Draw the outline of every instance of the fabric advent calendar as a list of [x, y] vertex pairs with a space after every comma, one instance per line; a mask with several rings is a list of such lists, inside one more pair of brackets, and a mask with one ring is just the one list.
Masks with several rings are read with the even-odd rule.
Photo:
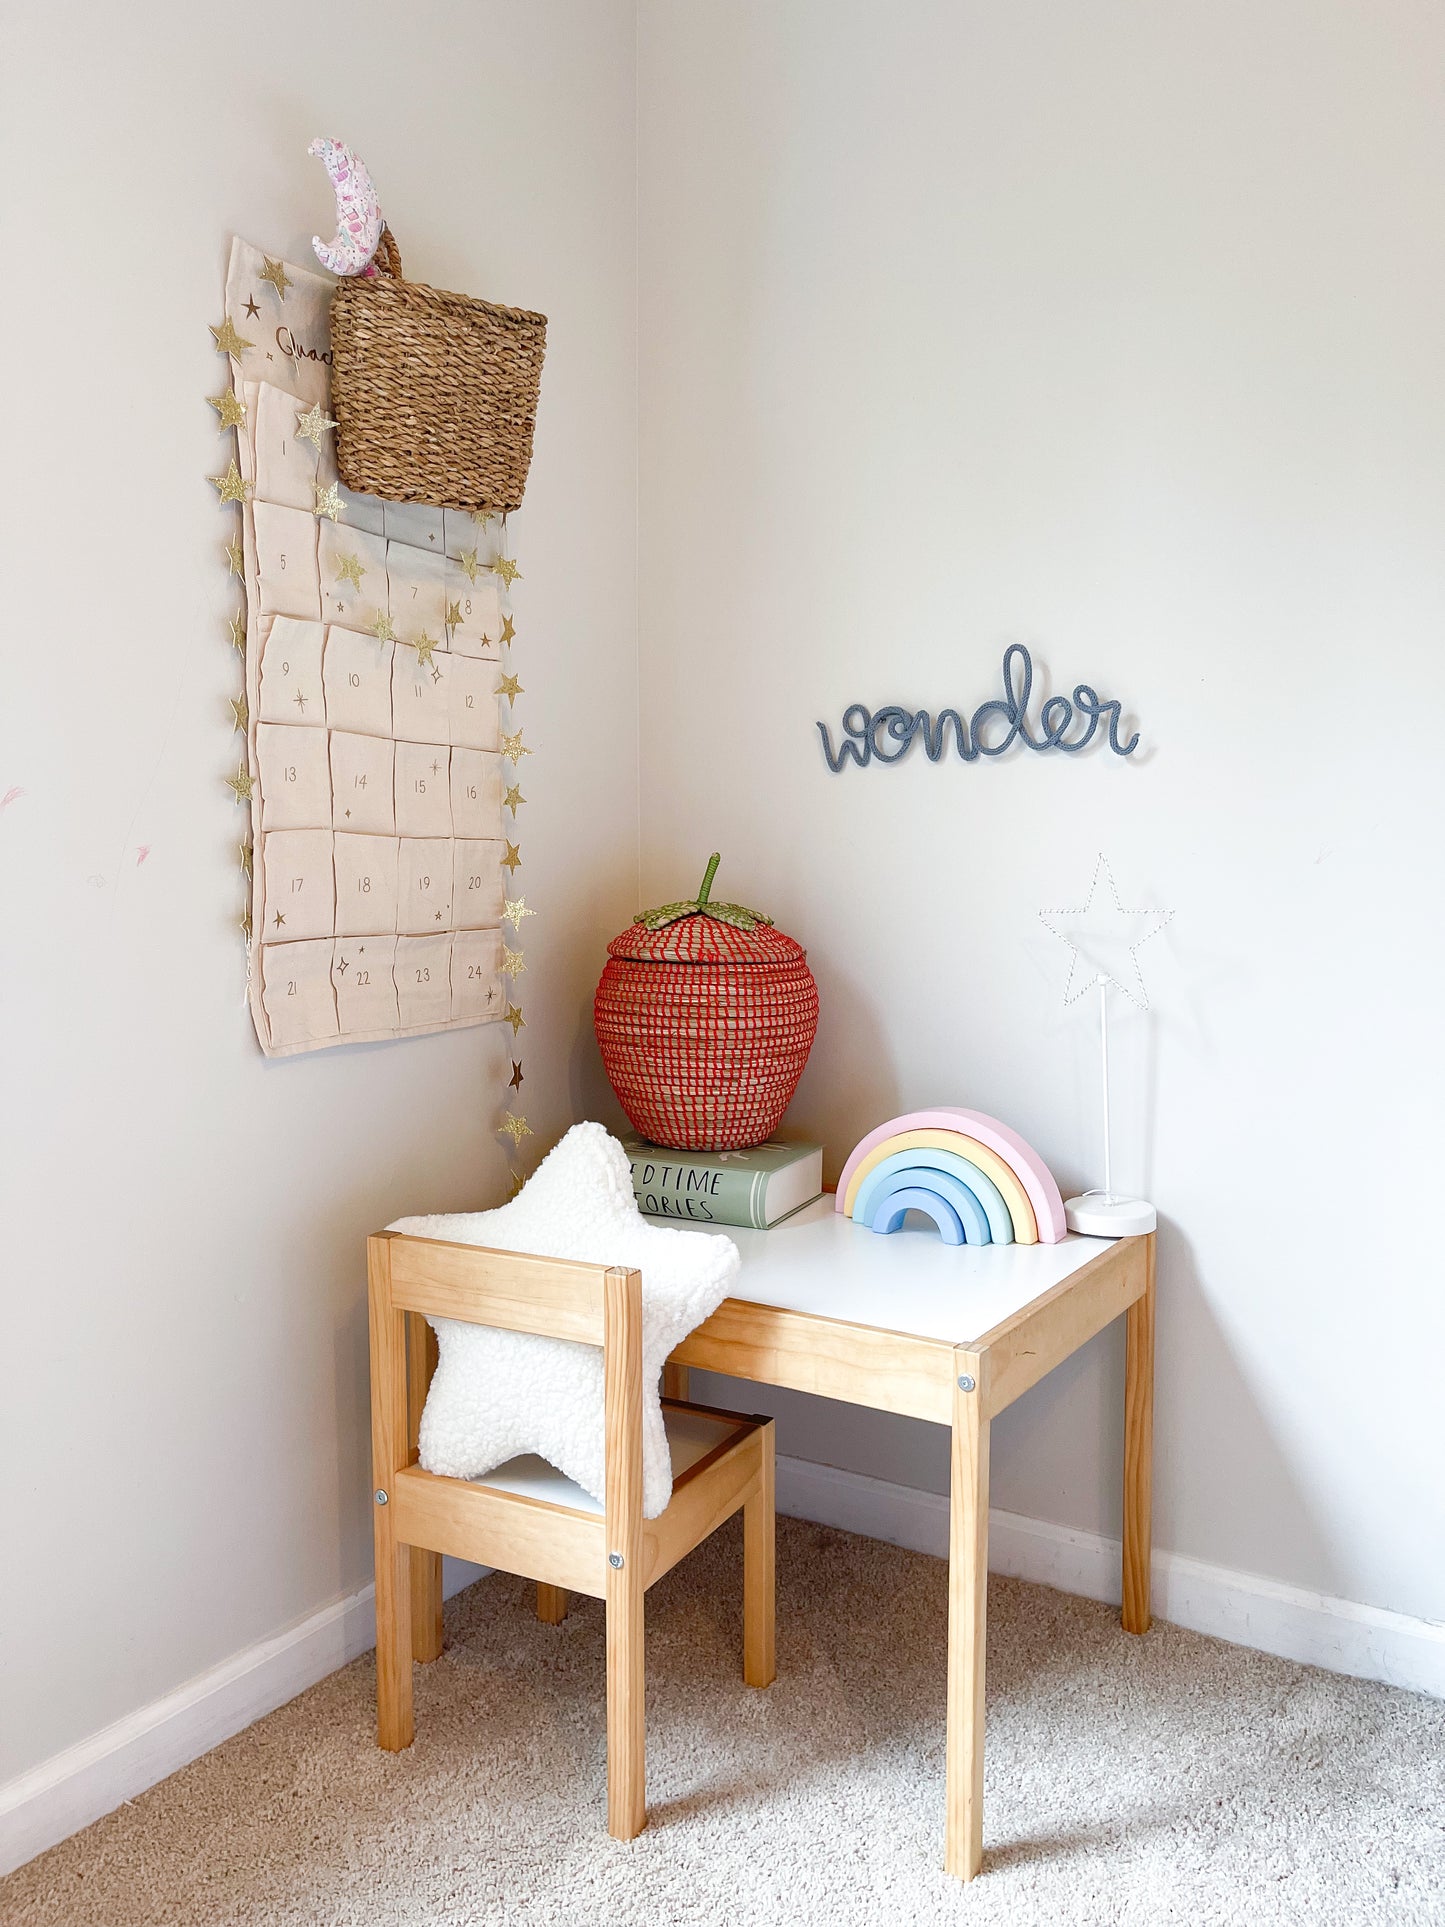
[[502, 942], [530, 911], [504, 887], [520, 856], [502, 827], [523, 799], [503, 769], [528, 753], [502, 723], [521, 686], [501, 670], [513, 629], [506, 594], [516, 570], [502, 551], [503, 525], [470, 514], [352, 494], [338, 482], [330, 417], [329, 280], [267, 256], [237, 238], [230, 253], [224, 326], [212, 332], [230, 359], [232, 387], [212, 398], [222, 424], [236, 430], [236, 459], [216, 481], [221, 499], [240, 506], [242, 539], [226, 551], [245, 584], [246, 617], [231, 626], [245, 657], [245, 696], [233, 705], [246, 747], [230, 786], [250, 808], [252, 835], [240, 851], [249, 880], [249, 1003], [262, 1049], [271, 1056], [507, 1019], [517, 1032], [522, 1012], [507, 999], [503, 973], [521, 971], [521, 955]]

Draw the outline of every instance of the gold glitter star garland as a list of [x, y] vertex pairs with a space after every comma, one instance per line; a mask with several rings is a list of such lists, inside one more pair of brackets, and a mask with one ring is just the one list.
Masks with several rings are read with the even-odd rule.
[[[517, 722], [517, 704], [524, 691], [511, 657], [517, 631], [509, 608], [503, 609], [499, 642], [500, 676], [494, 693], [506, 706], [508, 728], [498, 732], [502, 757], [512, 766], [513, 782], [504, 786], [503, 807], [511, 813], [512, 834], [504, 838], [502, 863], [511, 884], [523, 860], [515, 826], [518, 812], [526, 800], [516, 779], [522, 758], [533, 754]], [[505, 1141], [510, 1175], [509, 1196], [515, 1196], [526, 1180], [517, 1160], [523, 1140], [535, 1133], [518, 1105], [524, 1080], [524, 1058], [513, 1054], [508, 1089], [514, 1096], [497, 1129]], [[473, 587], [480, 572], [491, 571], [505, 600], [521, 573], [506, 551], [508, 544], [505, 516], [499, 534], [486, 542], [496, 550], [490, 561], [481, 560], [482, 542], [453, 557]], [[503, 1020], [510, 1026], [515, 1052], [520, 1032], [526, 1024], [522, 1003], [517, 1000], [517, 982], [526, 967], [522, 948], [509, 945], [503, 936], [500, 970], [511, 986]], [[503, 918], [515, 942], [524, 919], [536, 914], [521, 893], [513, 897], [504, 890]], [[484, 537], [494, 518], [480, 510], [473, 517]], [[448, 604], [448, 627], [461, 615], [458, 605]]]
[[[234, 729], [244, 737], [237, 770], [223, 779], [237, 804], [251, 804], [255, 780], [250, 770], [248, 742], [249, 708], [243, 679], [241, 695], [227, 699]], [[242, 478], [234, 454], [221, 474], [209, 477], [217, 492], [218, 506], [243, 505], [251, 498], [252, 484]], [[216, 412], [219, 431], [241, 430], [247, 419], [247, 407], [230, 384], [205, 400]], [[256, 344], [239, 334], [228, 314], [219, 327], [210, 327], [216, 350], [227, 355], [239, 367], [247, 350]], [[252, 843], [248, 840], [237, 846], [249, 897], [237, 922], [249, 949], [253, 932], [249, 894], [254, 872]], [[244, 662], [247, 634], [246, 607], [226, 619], [229, 640]], [[229, 574], [241, 579], [244, 588], [244, 547], [241, 538], [224, 542]], [[281, 263], [267, 260], [261, 278], [271, 284], [282, 302], [290, 282]], [[300, 432], [307, 432], [303, 421]]]

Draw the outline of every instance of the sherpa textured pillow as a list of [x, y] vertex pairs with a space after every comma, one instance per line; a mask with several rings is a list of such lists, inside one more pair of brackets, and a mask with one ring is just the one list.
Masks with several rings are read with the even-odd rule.
[[[403, 1218], [389, 1227], [392, 1231], [492, 1248], [640, 1269], [642, 1274], [643, 1512], [650, 1519], [665, 1510], [672, 1491], [671, 1467], [659, 1397], [661, 1368], [672, 1349], [723, 1302], [741, 1264], [735, 1244], [722, 1235], [659, 1227], [644, 1221], [635, 1204], [629, 1161], [623, 1147], [598, 1123], [581, 1123], [569, 1130], [512, 1202], [487, 1212]], [[462, 1479], [477, 1479], [520, 1454], [536, 1453], [604, 1503], [604, 1375], [601, 1349], [590, 1345], [434, 1318], [440, 1357], [420, 1424], [419, 1457], [425, 1470]]]

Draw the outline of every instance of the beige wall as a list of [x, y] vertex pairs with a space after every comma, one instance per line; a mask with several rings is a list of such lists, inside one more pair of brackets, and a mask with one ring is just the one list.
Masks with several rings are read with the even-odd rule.
[[[1271, 4], [807, 0], [684, 7], [648, 0], [640, 7], [642, 817], [646, 900], [680, 895], [721, 847], [720, 891], [768, 910], [808, 946], [823, 998], [820, 1036], [791, 1121], [828, 1143], [833, 1169], [864, 1130], [900, 1110], [943, 1100], [1002, 1114], [1040, 1146], [1067, 1186], [1096, 1180], [1092, 1021], [1062, 1008], [1064, 954], [1038, 929], [1038, 908], [1076, 901], [1103, 847], [1128, 892], [1177, 907], [1174, 927], [1148, 954], [1156, 1011], [1115, 1024], [1119, 1174], [1161, 1207], [1158, 1539], [1196, 1558], [1426, 1618], [1445, 1618], [1438, 1370], [1443, 1335], [1435, 1202], [1442, 1156], [1440, 635], [1445, 624], [1441, 12], [1420, 0], [1271, 0]], [[1065, 688], [1081, 678], [1131, 701], [1148, 746], [1133, 765], [1098, 756], [826, 772], [813, 724], [852, 703], [971, 707], [993, 692], [1003, 647], [1021, 640]], [[1007, 1415], [994, 1436], [995, 1503], [1089, 1531], [1117, 1531], [1119, 1339], [1108, 1334]], [[942, 1490], [946, 1444], [929, 1428], [781, 1400], [780, 1450]]]
[[3, 979], [3, 1445], [7, 1550], [0, 1560], [0, 1781], [366, 1582], [370, 1569], [362, 1235], [397, 1213], [495, 1202], [503, 1176], [492, 1123], [506, 1037], [477, 1031], [266, 1063], [243, 1005], [235, 810], [220, 780], [235, 758], [225, 700], [236, 688], [220, 516], [207, 480], [223, 447], [205, 400], [224, 372], [210, 344], [232, 230], [299, 261], [331, 219], [329, 184], [304, 147], [318, 131], [352, 139], [375, 171], [415, 274], [546, 310], [552, 320], [533, 478], [515, 533], [520, 671], [529, 744], [521, 836], [529, 901], [525, 1107], [542, 1143], [598, 1102], [588, 1011], [599, 943], [636, 905], [634, 20], [631, 5], [551, 0], [544, 6], [186, 6], [144, 8], [55, 7], [8, 20], [4, 59], [8, 382], [1, 475], [5, 650], [0, 790], [25, 789], [0, 815], [0, 975]]

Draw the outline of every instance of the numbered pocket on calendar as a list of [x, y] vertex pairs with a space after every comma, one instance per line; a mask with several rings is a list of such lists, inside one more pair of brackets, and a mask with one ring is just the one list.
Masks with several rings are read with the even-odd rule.
[[327, 722], [327, 706], [322, 671], [324, 630], [321, 624], [280, 616], [262, 620], [258, 710], [259, 720], [324, 730]]
[[331, 798], [331, 824], [337, 831], [389, 836], [395, 833], [393, 798], [393, 744], [386, 739], [334, 731], [330, 738]]
[[451, 962], [451, 1014], [454, 1021], [472, 1022], [503, 1017], [505, 1013], [504, 989], [500, 973], [502, 938], [497, 930], [463, 931], [454, 935]]
[[497, 578], [481, 565], [472, 570], [469, 548], [466, 568], [455, 561], [447, 564], [447, 637], [454, 655], [478, 655], [495, 664], [501, 642], [501, 596], [497, 590]]
[[387, 500], [383, 502], [384, 526], [388, 540], [437, 554], [443, 554], [445, 523], [443, 510], [424, 503], [404, 503]]
[[455, 659], [438, 651], [428, 663], [421, 662], [416, 650], [399, 641], [395, 650], [392, 687], [393, 732], [398, 741], [445, 745], [449, 740], [450, 673]]
[[449, 716], [450, 741], [455, 745], [478, 750], [496, 750], [499, 745], [499, 697], [497, 693], [498, 669], [494, 663], [458, 655], [451, 664]]
[[394, 975], [396, 939], [392, 937], [338, 938], [333, 948], [331, 978], [341, 1035], [348, 1036], [384, 1036], [395, 1032], [400, 1023]]
[[453, 920], [458, 929], [500, 928], [503, 904], [502, 843], [496, 840], [476, 839], [457, 839], [452, 846], [454, 863], [452, 892]]
[[392, 621], [398, 638], [412, 641], [424, 636], [444, 650], [446, 646], [446, 611], [444, 598], [446, 563], [439, 547], [430, 551], [389, 539], [387, 546], [387, 573]]
[[499, 753], [453, 748], [450, 754], [452, 829], [458, 837], [495, 836], [502, 808], [501, 758]]
[[390, 739], [394, 645], [334, 626], [327, 628], [323, 675], [328, 723], [334, 729]]
[[395, 751], [395, 812], [397, 833], [402, 836], [421, 837], [450, 837], [452, 830], [449, 761], [450, 751], [444, 746], [398, 742]]
[[262, 1003], [268, 1022], [272, 1048], [279, 1050], [307, 1045], [337, 1036], [338, 1019], [330, 972], [333, 945], [328, 941], [280, 942], [262, 947], [260, 965], [262, 976]]
[[448, 934], [431, 937], [399, 937], [396, 946], [394, 977], [398, 999], [400, 1023], [405, 1028], [440, 1025], [451, 1021], [451, 987], [450, 983], [452, 936]]
[[262, 613], [284, 615], [306, 620], [320, 620], [321, 611], [316, 518], [305, 511], [257, 500], [252, 504], [257, 579]]
[[405, 934], [423, 934], [452, 928], [453, 853], [450, 839], [422, 839], [402, 838], [398, 876], [398, 930]]
[[258, 725], [256, 736], [263, 831], [330, 828], [332, 819], [332, 796], [327, 731], [264, 722]]
[[397, 927], [398, 840], [389, 837], [337, 834], [334, 840], [334, 866], [336, 897], [335, 929], [338, 936], [395, 934]]
[[318, 560], [324, 619], [360, 633], [373, 630], [377, 616], [389, 613], [386, 543], [381, 538], [323, 517], [318, 524]]
[[256, 934], [263, 943], [287, 943], [334, 934], [335, 904], [332, 833], [327, 829], [266, 832], [262, 837], [263, 917]]
[[308, 405], [286, 390], [266, 382], [258, 383], [252, 415], [256, 461], [255, 492], [259, 501], [302, 510], [310, 517], [314, 515], [316, 484], [322, 480], [322, 445], [328, 444], [333, 431], [321, 431], [320, 442], [296, 432]]

